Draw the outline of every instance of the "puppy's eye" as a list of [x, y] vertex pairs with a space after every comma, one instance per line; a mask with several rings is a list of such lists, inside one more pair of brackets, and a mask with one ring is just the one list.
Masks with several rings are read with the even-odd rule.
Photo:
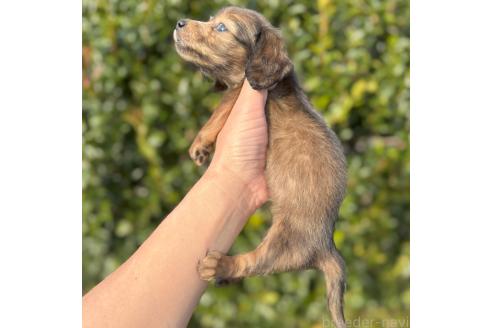
[[216, 30], [219, 32], [223, 32], [227, 31], [227, 30], [226, 26], [222, 23], [220, 23], [216, 26]]

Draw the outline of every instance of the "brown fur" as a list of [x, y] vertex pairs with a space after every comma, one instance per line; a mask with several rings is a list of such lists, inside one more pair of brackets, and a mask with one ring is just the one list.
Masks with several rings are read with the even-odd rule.
[[[190, 155], [198, 165], [202, 165], [210, 154], [218, 134], [222, 128], [237, 98], [243, 81], [246, 77], [254, 89], [269, 89], [266, 110], [269, 132], [266, 173], [270, 196], [273, 219], [272, 225], [260, 245], [254, 250], [245, 254], [228, 256], [212, 250], [199, 264], [198, 271], [203, 280], [229, 281], [251, 276], [313, 268], [321, 270], [325, 275], [330, 313], [337, 328], [345, 327], [343, 312], [343, 296], [345, 281], [343, 260], [333, 243], [333, 231], [339, 208], [344, 197], [346, 182], [346, 165], [341, 145], [335, 134], [326, 125], [322, 118], [312, 107], [298, 83], [279, 32], [268, 23], [264, 17], [253, 11], [235, 7], [228, 7], [221, 10], [216, 17], [207, 22], [187, 20], [175, 29], [176, 49], [182, 58], [197, 65], [204, 73], [216, 79], [218, 84], [227, 86], [227, 90], [221, 103], [197, 136], [190, 149]], [[220, 32], [215, 29], [218, 23], [224, 23], [228, 31]]]

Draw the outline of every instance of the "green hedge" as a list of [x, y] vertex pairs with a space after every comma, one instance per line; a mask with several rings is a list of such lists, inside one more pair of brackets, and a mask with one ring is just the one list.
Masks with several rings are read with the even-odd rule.
[[[221, 7], [232, 4], [256, 9], [282, 30], [299, 77], [311, 101], [341, 138], [349, 161], [349, 180], [348, 193], [341, 210], [335, 240], [347, 263], [348, 283], [345, 301], [347, 319], [376, 320], [406, 318], [409, 312], [409, 2], [402, 0], [207, 1], [149, 0], [83, 0], [83, 289], [88, 290], [129, 257], [167, 213], [171, 211], [202, 172], [188, 159], [187, 149], [199, 128], [206, 120], [220, 96], [211, 92], [211, 83], [184, 63], [174, 52], [172, 34], [176, 21], [184, 16], [205, 20]], [[249, 279], [227, 288], [208, 288], [189, 326], [198, 327], [321, 327], [328, 324], [323, 277], [314, 270]], [[253, 249], [260, 241], [269, 224], [268, 210], [261, 210], [252, 217], [233, 247], [232, 254]]]

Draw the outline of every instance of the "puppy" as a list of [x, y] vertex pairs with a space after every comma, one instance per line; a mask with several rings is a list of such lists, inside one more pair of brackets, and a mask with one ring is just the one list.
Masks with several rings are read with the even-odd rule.
[[217, 136], [224, 124], [237, 98], [245, 77], [254, 89], [268, 89], [268, 96], [265, 108], [268, 122], [269, 142], [267, 153], [266, 175], [270, 196], [273, 222], [262, 242], [254, 251], [234, 256], [227, 256], [216, 251], [210, 251], [197, 267], [202, 280], [229, 281], [251, 276], [314, 268], [321, 270], [325, 275], [329, 311], [337, 328], [345, 327], [343, 308], [343, 296], [345, 283], [344, 262], [333, 241], [334, 226], [346, 188], [346, 165], [342, 147], [334, 132], [327, 127], [323, 119], [312, 107], [297, 80], [292, 62], [289, 58], [279, 33], [263, 16], [251, 10], [235, 7], [228, 7], [221, 10], [207, 22], [184, 19], [178, 21], [174, 34], [175, 46], [178, 53], [183, 59], [198, 66], [203, 73], [214, 78], [217, 85], [226, 89], [223, 99], [190, 147], [191, 158], [199, 165], [205, 163], [212, 151]]

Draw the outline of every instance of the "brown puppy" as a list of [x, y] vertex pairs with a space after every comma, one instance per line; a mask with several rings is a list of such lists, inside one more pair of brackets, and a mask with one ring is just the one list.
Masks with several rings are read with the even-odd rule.
[[242, 255], [228, 256], [212, 250], [199, 264], [198, 270], [201, 278], [205, 280], [228, 281], [250, 276], [313, 268], [321, 270], [325, 275], [330, 313], [337, 328], [345, 327], [343, 311], [344, 275], [344, 262], [333, 242], [333, 231], [339, 208], [344, 196], [346, 183], [346, 165], [341, 145], [335, 134], [328, 128], [322, 118], [312, 107], [297, 81], [292, 64], [288, 56], [279, 32], [261, 15], [251, 10], [228, 6], [207, 22], [180, 19], [174, 32], [174, 37], [177, 51], [183, 59], [195, 64], [206, 74], [216, 79], [217, 84], [227, 89], [222, 101], [209, 120], [196, 137], [190, 149], [190, 155], [198, 165], [202, 165], [211, 153], [217, 136], [224, 124], [237, 98], [245, 77], [254, 89], [269, 89], [266, 110], [269, 132], [266, 174], [270, 194], [273, 223], [261, 244], [253, 251]]

